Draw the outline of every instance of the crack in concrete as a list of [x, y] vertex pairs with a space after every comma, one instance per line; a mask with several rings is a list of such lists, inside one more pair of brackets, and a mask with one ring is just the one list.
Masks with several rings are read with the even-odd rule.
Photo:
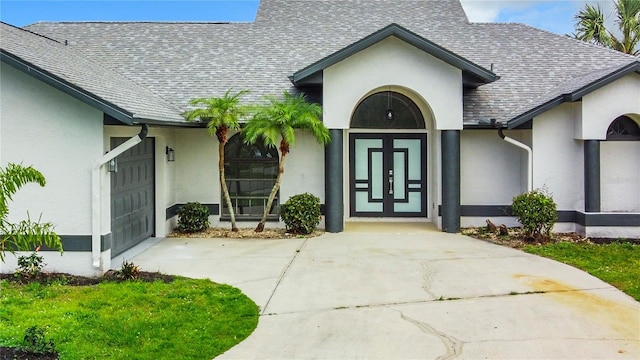
[[422, 288], [432, 299], [436, 299], [436, 295], [431, 291], [431, 288], [436, 271], [430, 264], [430, 262], [422, 262], [421, 264], [423, 272], [423, 281]]
[[440, 339], [444, 345], [446, 349], [446, 353], [436, 358], [436, 360], [446, 360], [453, 359], [461, 355], [463, 346], [463, 342], [452, 336], [444, 333], [436, 329], [432, 326], [424, 322], [421, 322], [415, 319], [411, 318], [407, 316], [400, 310], [392, 309], [393, 310], [399, 312], [402, 319], [414, 325], [420, 329], [424, 333], [434, 335]]
[[448, 297], [436, 298], [425, 300], [412, 300], [392, 302], [349, 305], [337, 305], [337, 306], [294, 311], [281, 312], [277, 313], [268, 313], [262, 312], [260, 316], [289, 315], [294, 314], [318, 312], [327, 311], [346, 310], [387, 307], [401, 305], [412, 305], [432, 303], [470, 300], [490, 298], [511, 297], [517, 296], [540, 295], [559, 293], [564, 293], [599, 290], [607, 290], [611, 287], [602, 287], [600, 288], [589, 288], [573, 290], [542, 291], [519, 293], [506, 293], [482, 295], [465, 297]]
[[267, 309], [280, 284], [288, 272], [292, 265], [295, 260], [301, 252], [303, 247], [307, 244], [308, 238], [305, 238], [301, 245], [296, 249], [293, 256], [278, 278], [278, 279], [274, 288], [263, 308], [260, 314], [261, 316], [265, 315]]

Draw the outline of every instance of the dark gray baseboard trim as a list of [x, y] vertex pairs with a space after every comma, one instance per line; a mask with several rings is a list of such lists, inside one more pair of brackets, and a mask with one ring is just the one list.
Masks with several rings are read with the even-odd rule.
[[[177, 211], [183, 206], [187, 203], [178, 203], [171, 206], [166, 209], [166, 220], [168, 220], [177, 215]], [[220, 213], [219, 204], [207, 204], [203, 203], [202, 205], [206, 206], [209, 210], [210, 215], [219, 215]]]
[[[92, 252], [92, 235], [59, 235], [62, 241], [63, 249], [66, 252]], [[110, 233], [101, 236], [101, 251], [105, 251], [111, 249], [112, 239], [112, 234]], [[42, 247], [40, 251], [57, 251], [57, 250], [46, 247]]]
[[[558, 210], [558, 223], [575, 223], [584, 226], [606, 226], [617, 227], [640, 226], [640, 213], [589, 213], [572, 210]], [[474, 217], [490, 217], [513, 216], [511, 205], [461, 205], [460, 212], [461, 216]], [[439, 215], [441, 213], [441, 204], [438, 208]]]

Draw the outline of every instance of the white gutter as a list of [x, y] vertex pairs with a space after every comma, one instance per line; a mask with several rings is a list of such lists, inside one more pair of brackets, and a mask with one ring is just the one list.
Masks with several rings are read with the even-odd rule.
[[102, 230], [101, 226], [102, 222], [101, 212], [102, 206], [102, 202], [101, 191], [102, 193], [101, 170], [102, 166], [126, 151], [140, 143], [147, 136], [148, 128], [146, 124], [142, 124], [141, 132], [125, 142], [103, 156], [95, 162], [92, 168], [92, 254], [93, 266], [97, 268], [101, 268], [101, 238]]
[[516, 140], [512, 138], [508, 137], [503, 134], [502, 129], [498, 129], [499, 136], [504, 140], [509, 143], [514, 145], [527, 151], [528, 155], [527, 172], [527, 191], [529, 192], [533, 190], [533, 183], [532, 179], [533, 173], [533, 157], [532, 148], [527, 145]]

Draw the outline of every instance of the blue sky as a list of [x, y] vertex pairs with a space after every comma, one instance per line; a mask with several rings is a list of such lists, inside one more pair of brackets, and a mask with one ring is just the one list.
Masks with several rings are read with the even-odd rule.
[[[132, 1], [126, 0], [113, 1], [87, 0], [80, 1], [54, 0], [37, 1], [31, 0], [0, 0], [0, 20], [17, 26], [21, 26], [40, 21], [253, 21], [259, 0], [200, 0], [196, 1], [186, 0], [182, 1], [170, 0], [161, 1], [143, 0]], [[471, 22], [520, 22], [561, 34], [571, 33], [573, 29], [573, 17], [586, 1], [540, 1], [518, 0], [461, 0]], [[588, 1], [592, 3], [598, 3], [608, 12], [611, 8], [611, 1]]]

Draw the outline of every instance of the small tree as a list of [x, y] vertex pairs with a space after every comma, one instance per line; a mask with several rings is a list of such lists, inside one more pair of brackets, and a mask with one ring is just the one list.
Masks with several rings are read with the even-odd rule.
[[224, 148], [228, 141], [228, 130], [235, 130], [239, 128], [239, 120], [248, 113], [247, 107], [240, 105], [240, 98], [244, 95], [248, 93], [248, 90], [242, 90], [235, 94], [231, 95], [231, 88], [222, 97], [200, 98], [192, 99], [189, 104], [200, 108], [188, 111], [183, 114], [188, 121], [200, 120], [208, 122], [207, 127], [211, 136], [215, 135], [219, 142], [219, 179], [225, 201], [229, 210], [232, 231], [238, 231], [236, 225], [234, 208], [230, 198], [225, 176], [224, 159]]
[[9, 222], [7, 218], [9, 212], [8, 205], [8, 201], [12, 200], [12, 196], [24, 185], [28, 183], [36, 183], [44, 187], [46, 183], [44, 176], [38, 171], [31, 166], [27, 167], [10, 163], [4, 169], [0, 168], [0, 262], [4, 262], [5, 251], [8, 251], [13, 254], [17, 251], [28, 251], [43, 245], [61, 252], [63, 251], [60, 237], [53, 230], [54, 226], [50, 223], [42, 223], [31, 220], [28, 215], [27, 219], [14, 224]]
[[527, 238], [539, 239], [543, 236], [550, 236], [553, 227], [558, 218], [557, 211], [557, 206], [551, 195], [544, 190], [534, 190], [520, 195], [513, 198], [512, 209], [513, 214], [522, 225], [525, 231]]
[[275, 197], [280, 187], [284, 170], [285, 158], [296, 141], [295, 133], [297, 129], [311, 133], [322, 146], [330, 141], [329, 131], [320, 120], [322, 109], [318, 104], [308, 102], [304, 94], [294, 95], [284, 92], [282, 98], [267, 97], [268, 104], [259, 108], [243, 130], [246, 142], [251, 143], [261, 140], [268, 146], [275, 146], [279, 142], [280, 157], [278, 174], [264, 210], [263, 216], [255, 231], [262, 232]]

